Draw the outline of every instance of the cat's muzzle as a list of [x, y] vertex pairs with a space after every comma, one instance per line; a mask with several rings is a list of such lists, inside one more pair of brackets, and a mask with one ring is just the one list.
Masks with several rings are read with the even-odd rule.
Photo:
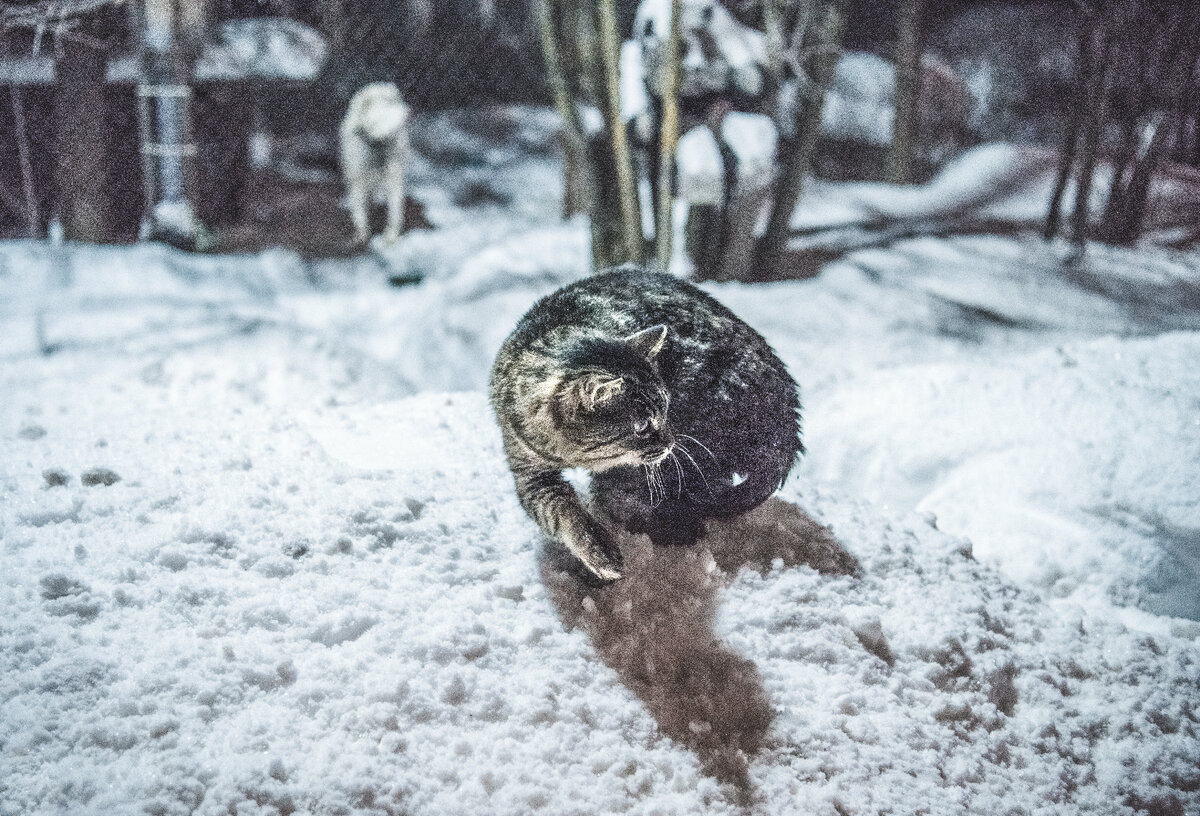
[[662, 464], [671, 454], [672, 445], [664, 445], [660, 450], [644, 453], [645, 462], [649, 465], [654, 466]]

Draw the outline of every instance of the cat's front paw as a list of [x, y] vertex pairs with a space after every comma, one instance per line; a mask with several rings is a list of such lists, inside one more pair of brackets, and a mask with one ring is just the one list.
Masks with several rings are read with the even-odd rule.
[[610, 533], [598, 524], [592, 522], [572, 536], [572, 540], [567, 542], [568, 547], [590, 572], [603, 581], [614, 581], [622, 578], [623, 559], [620, 551]]

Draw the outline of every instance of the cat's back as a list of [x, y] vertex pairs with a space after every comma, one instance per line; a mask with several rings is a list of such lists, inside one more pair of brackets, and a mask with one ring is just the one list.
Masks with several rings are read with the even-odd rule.
[[708, 294], [680, 278], [627, 266], [593, 275], [564, 287], [540, 299], [527, 312], [502, 346], [492, 373], [493, 385], [513, 372], [544, 368], [536, 362], [551, 360], [576, 337], [590, 335], [625, 336], [655, 325], [667, 325], [671, 333], [658, 363], [665, 378], [674, 385], [697, 387], [712, 383], [726, 375], [754, 379], [762, 375], [790, 383], [766, 341], [757, 332]]
[[669, 275], [644, 271], [633, 267], [623, 267], [594, 275], [564, 287], [540, 299], [524, 316], [509, 339], [514, 344], [530, 343], [550, 335], [562, 335], [564, 330], [592, 330], [606, 333], [627, 334], [657, 324], [665, 324], [677, 331], [697, 326], [714, 326], [736, 318], [715, 300], [691, 284]]

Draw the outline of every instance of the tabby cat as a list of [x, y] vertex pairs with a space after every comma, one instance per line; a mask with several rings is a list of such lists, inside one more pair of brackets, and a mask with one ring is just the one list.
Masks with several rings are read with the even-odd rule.
[[548, 535], [562, 543], [600, 580], [620, 579], [623, 559], [611, 535], [586, 509], [562, 470], [582, 467], [592, 473], [593, 499], [629, 530], [648, 534], [657, 545], [689, 545], [703, 535], [705, 519], [736, 516], [758, 506], [781, 485], [801, 451], [797, 386], [763, 338], [720, 303], [694, 286], [673, 277], [622, 267], [573, 283], [537, 301], [500, 348], [491, 373], [490, 396], [521, 505]]

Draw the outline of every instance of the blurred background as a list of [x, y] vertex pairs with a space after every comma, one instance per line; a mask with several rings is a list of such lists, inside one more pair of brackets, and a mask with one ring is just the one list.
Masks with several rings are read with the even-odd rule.
[[[413, 136], [416, 152], [448, 167], [471, 167], [512, 141], [565, 158], [562, 211], [589, 214], [596, 266], [629, 260], [684, 264], [695, 277], [717, 279], [802, 278], [845, 249], [913, 233], [1036, 229], [1077, 242], [1193, 244], [1200, 224], [1200, 11], [1194, 3], [1162, 0], [1039, 0], [1032, 2], [873, 0], [600, 0], [8, 0], [0, 4], [0, 236], [115, 242], [152, 238], [207, 251], [244, 251], [279, 245], [320, 257], [355, 253], [337, 162], [337, 124], [353, 91], [370, 81], [394, 81], [415, 113]], [[822, 182], [885, 182], [930, 195], [901, 202], [883, 188], [850, 187], [856, 214], [837, 223], [797, 215]], [[518, 124], [530, 108], [555, 106], [559, 116], [536, 146]], [[407, 228], [434, 227], [419, 196], [410, 192]], [[469, 138], [448, 139], [430, 117], [447, 112]], [[1018, 214], [984, 206], [1023, 191], [1028, 196]], [[486, 182], [457, 193], [489, 204]], [[660, 158], [675, 152], [679, 167], [663, 175]], [[1018, 151], [978, 153], [980, 145], [1017, 145]], [[170, 203], [184, 202], [187, 212], [172, 222]], [[662, 182], [675, 187], [664, 211]]]

